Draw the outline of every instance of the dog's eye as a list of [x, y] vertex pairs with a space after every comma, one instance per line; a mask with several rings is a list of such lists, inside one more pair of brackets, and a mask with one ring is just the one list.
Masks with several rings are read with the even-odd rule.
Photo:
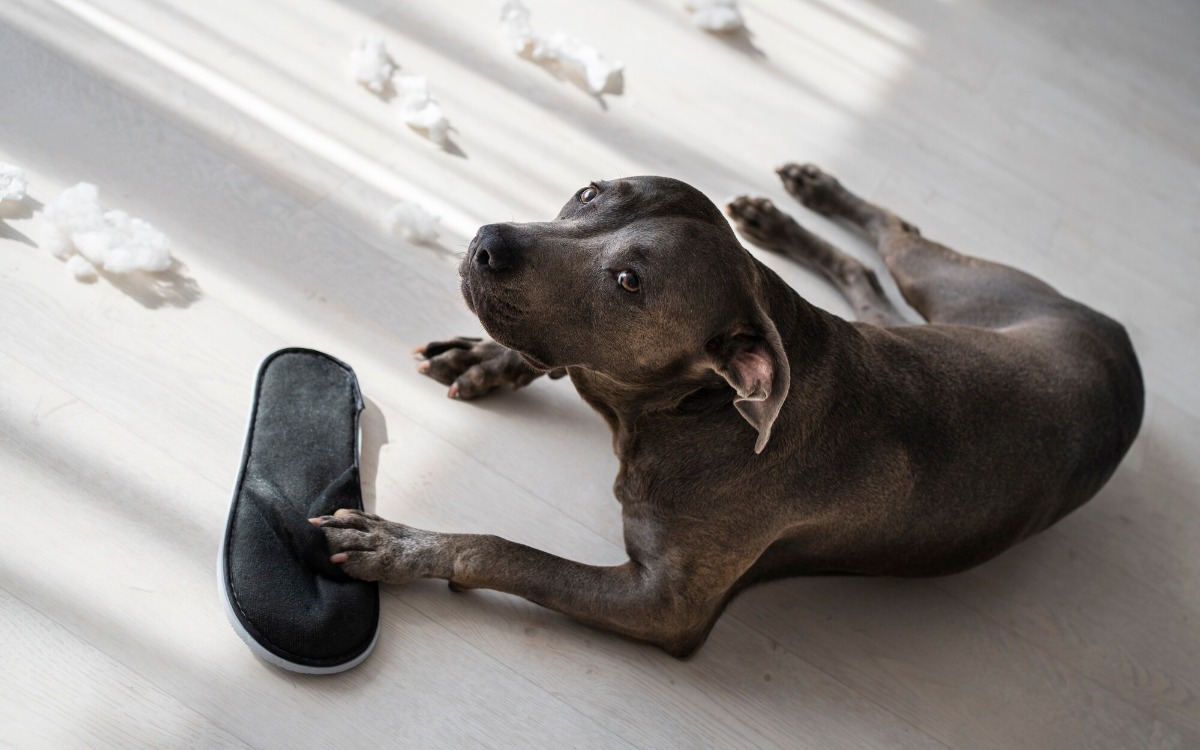
[[598, 195], [598, 191], [595, 187], [589, 186], [582, 191], [579, 195], [579, 201], [584, 204], [586, 204], [593, 200]]
[[635, 293], [639, 291], [640, 287], [640, 280], [636, 273], [626, 270], [618, 273], [616, 279], [619, 285], [625, 290], [631, 293]]

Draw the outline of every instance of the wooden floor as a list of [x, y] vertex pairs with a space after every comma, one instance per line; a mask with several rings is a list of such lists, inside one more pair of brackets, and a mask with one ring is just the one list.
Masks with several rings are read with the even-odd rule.
[[[571, 31], [627, 65], [623, 93], [596, 98], [504, 48], [497, 31], [498, 2], [417, 2], [377, 0], [4, 0], [0, 5], [0, 159], [29, 171], [31, 201], [5, 208], [0, 225], [0, 580], [0, 747], [390, 747], [1179, 748], [1200, 746], [1200, 306], [1200, 6], [1191, 0], [897, 0], [743, 0], [749, 34], [720, 39], [693, 28], [677, 0], [562, 3], [528, 0], [536, 29]], [[1147, 374], [1148, 418], [1125, 464], [1095, 500], [1047, 532], [968, 574], [930, 581], [800, 579], [754, 589], [732, 605], [699, 655], [686, 663], [573, 623], [525, 602], [483, 591], [457, 596], [432, 583], [385, 591], [379, 647], [363, 666], [336, 677], [302, 677], [259, 664], [225, 622], [213, 573], [241, 447], [253, 373], [264, 355], [287, 344], [322, 348], [355, 366], [367, 401], [364, 447], [368, 501], [379, 513], [424, 528], [493, 533], [601, 565], [624, 560], [607, 429], [564, 382], [546, 382], [478, 404], [456, 403], [415, 371], [409, 349], [430, 339], [480, 330], [458, 297], [455, 263], [478, 224], [548, 218], [587, 180], [651, 172], [683, 178], [718, 200], [749, 190], [789, 203], [771, 169], [791, 159], [812, 160], [959, 250], [1021, 266], [1128, 326]], [[103, 202], [147, 219], [171, 235], [181, 269], [156, 281], [78, 283], [40, 244], [42, 205], [81, 179], [99, 184]], [[453, 127], [451, 148], [437, 148], [397, 121], [396, 102], [381, 101], [344, 79], [343, 58], [362, 32], [383, 34], [405, 73], [427, 76]], [[416, 200], [444, 218], [440, 247], [414, 247], [384, 236], [378, 217], [397, 198]], [[782, 260], [764, 257], [814, 303], [847, 314], [831, 288]], [[830, 223], [796, 206], [800, 220], [866, 259], [870, 253]]]

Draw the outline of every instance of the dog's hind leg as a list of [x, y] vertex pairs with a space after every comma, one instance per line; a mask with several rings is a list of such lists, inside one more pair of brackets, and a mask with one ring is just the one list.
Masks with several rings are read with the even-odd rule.
[[740, 233], [762, 248], [783, 254], [822, 275], [836, 287], [853, 307], [856, 316], [860, 321], [881, 325], [895, 325], [907, 322], [886, 297], [874, 272], [856, 259], [842, 252], [828, 242], [806, 229], [767, 199], [741, 196], [735, 199], [727, 206], [727, 212], [734, 221]]
[[824, 215], [843, 220], [865, 233], [874, 243], [906, 300], [929, 321], [992, 327], [1003, 327], [1062, 304], [1065, 300], [1049, 285], [1017, 269], [961, 254], [945, 246], [924, 238], [916, 227], [883, 208], [862, 199], [845, 188], [835, 179], [813, 165], [787, 164], [777, 170], [785, 188], [808, 208]]

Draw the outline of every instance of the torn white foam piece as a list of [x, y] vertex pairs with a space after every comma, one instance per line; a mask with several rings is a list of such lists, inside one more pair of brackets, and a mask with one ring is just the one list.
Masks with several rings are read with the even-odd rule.
[[427, 81], [423, 76], [399, 76], [394, 80], [399, 104], [400, 115], [404, 122], [413, 127], [423, 130], [428, 138], [436, 143], [442, 144], [446, 143], [449, 126], [441, 108], [430, 93]]
[[27, 183], [24, 170], [0, 161], [0, 201], [19, 201], [23, 199], [26, 193]]
[[77, 231], [86, 231], [93, 228], [105, 226], [103, 212], [98, 202], [98, 189], [89, 183], [80, 183], [64, 191], [58, 199], [47, 204], [42, 211], [46, 220], [43, 233], [42, 246], [60, 258], [65, 258], [75, 252], [72, 235]]
[[388, 82], [396, 71], [397, 67], [387, 50], [383, 38], [373, 35], [364, 35], [358, 39], [347, 60], [347, 72], [352, 79], [376, 94], [383, 94]]
[[[109, 273], [124, 274], [136, 271], [158, 272], [166, 270], [172, 263], [168, 238], [148, 223], [117, 210], [104, 211], [100, 205], [96, 186], [89, 183], [79, 183], [63, 192], [58, 199], [47, 204], [43, 210], [45, 221], [42, 246], [64, 259], [75, 252], [88, 263]], [[78, 276], [77, 269], [83, 270], [83, 266], [75, 260], [72, 270]]]
[[395, 236], [419, 244], [433, 244], [437, 238], [440, 219], [415, 202], [407, 201], [399, 201], [384, 214], [383, 223], [386, 229]]
[[691, 12], [693, 23], [698, 27], [708, 31], [721, 32], [728, 32], [743, 28], [744, 22], [737, 5], [737, 0], [686, 0], [684, 7]]
[[66, 262], [67, 269], [80, 281], [90, 281], [96, 279], [98, 275], [97, 271], [94, 265], [81, 255], [71, 255]]
[[536, 38], [530, 23], [530, 11], [518, 0], [509, 0], [501, 7], [501, 32], [512, 48], [513, 52], [519, 55], [526, 54], [529, 48], [534, 45]]
[[597, 50], [566, 34], [559, 32], [547, 38], [539, 38], [533, 49], [533, 55], [536, 60], [552, 59], [565, 66], [583, 73], [588, 89], [592, 94], [600, 94], [614, 85], [617, 78], [622, 75], [623, 63], [606, 59]]
[[563, 32], [557, 32], [548, 36], [536, 34], [532, 29], [529, 10], [518, 0], [508, 0], [501, 9], [501, 32], [515, 53], [538, 62], [552, 61], [573, 69], [583, 76], [589, 91], [593, 94], [599, 94], [615, 86], [623, 73], [623, 63], [605, 58], [594, 48]]

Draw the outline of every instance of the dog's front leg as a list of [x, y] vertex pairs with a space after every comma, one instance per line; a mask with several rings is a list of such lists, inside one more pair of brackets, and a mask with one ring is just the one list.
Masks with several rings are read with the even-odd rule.
[[460, 588], [486, 588], [517, 595], [591, 625], [654, 644], [679, 657], [687, 656], [702, 644], [723, 602], [723, 591], [713, 591], [711, 597], [694, 589], [660, 562], [634, 559], [620, 566], [593, 566], [575, 562], [491, 535], [451, 534], [419, 530], [359, 511], [339, 510], [337, 514], [311, 520], [325, 533], [334, 562], [355, 578], [394, 584], [408, 583], [419, 578], [443, 578]]

